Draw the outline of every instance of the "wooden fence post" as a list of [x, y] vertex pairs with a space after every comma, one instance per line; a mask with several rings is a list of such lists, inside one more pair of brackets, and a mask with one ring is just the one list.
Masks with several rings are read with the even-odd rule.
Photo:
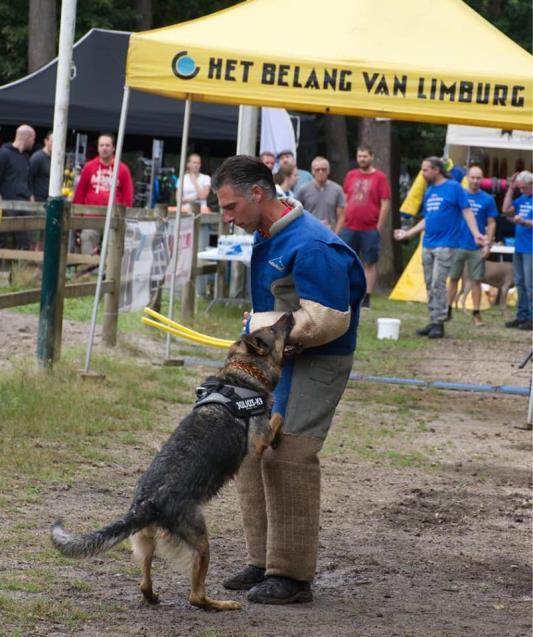
[[[162, 298], [163, 289], [165, 284], [165, 277], [164, 273], [161, 279], [149, 302], [148, 307], [159, 313], [161, 312]], [[156, 204], [155, 209], [155, 213], [157, 218], [168, 220], [168, 204]]]
[[104, 310], [102, 336], [102, 340], [105, 346], [110, 347], [115, 347], [117, 340], [117, 329], [119, 302], [121, 279], [121, 267], [124, 250], [125, 223], [125, 206], [116, 204], [113, 210], [115, 222], [110, 229], [108, 251], [106, 266], [106, 273], [105, 280], [114, 282], [112, 291], [104, 293]]

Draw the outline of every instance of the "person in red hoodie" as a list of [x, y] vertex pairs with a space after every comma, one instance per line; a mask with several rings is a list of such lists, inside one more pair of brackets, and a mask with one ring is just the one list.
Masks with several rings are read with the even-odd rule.
[[[87, 162], [82, 170], [73, 199], [74, 204], [98, 206], [107, 206], [111, 189], [115, 148], [113, 134], [100, 134], [97, 143], [98, 156]], [[121, 161], [119, 168], [115, 200], [117, 204], [121, 204], [127, 207], [132, 207], [134, 195], [133, 181], [128, 167]], [[97, 254], [101, 239], [101, 231], [92, 229], [84, 229], [81, 233], [81, 250], [83, 254]]]

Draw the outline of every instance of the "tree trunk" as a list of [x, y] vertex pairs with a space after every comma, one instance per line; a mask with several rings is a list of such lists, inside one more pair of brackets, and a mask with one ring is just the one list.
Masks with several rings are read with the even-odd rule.
[[153, 24], [153, 5], [152, 0], [135, 0], [135, 8], [137, 20], [137, 29], [141, 31], [151, 29]]
[[57, 37], [57, 25], [56, 0], [29, 0], [28, 29], [28, 71], [31, 73], [44, 65], [57, 56], [57, 49], [56, 45]]
[[329, 161], [331, 169], [330, 178], [341, 185], [348, 169], [349, 161], [349, 156], [346, 121], [345, 116], [339, 115], [323, 115], [324, 134], [326, 146], [326, 156]]
[[399, 158], [396, 147], [393, 141], [391, 121], [379, 121], [369, 118], [364, 118], [360, 120], [359, 131], [359, 143], [366, 143], [372, 147], [374, 154], [374, 166], [384, 172], [389, 180], [391, 191], [391, 210], [381, 240], [381, 249], [378, 267], [378, 278], [377, 285], [381, 288], [389, 288], [395, 283], [397, 276], [401, 271], [402, 265], [400, 244], [393, 239], [393, 228], [400, 228], [399, 203]]

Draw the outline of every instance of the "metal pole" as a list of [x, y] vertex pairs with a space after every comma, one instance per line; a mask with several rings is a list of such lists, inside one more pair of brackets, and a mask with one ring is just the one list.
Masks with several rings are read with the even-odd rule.
[[129, 87], [125, 85], [124, 89], [120, 120], [114, 160], [111, 188], [107, 208], [99, 265], [96, 291], [94, 301], [85, 361], [85, 373], [89, 372], [92, 349], [94, 340], [97, 313], [105, 267], [112, 214], [116, 193], [116, 186], [117, 184], [127, 117], [130, 93]]
[[62, 188], [69, 102], [70, 74], [76, 17], [76, 0], [65, 0], [62, 4], [55, 97], [53, 130], [54, 142], [52, 150], [49, 189], [49, 197], [46, 203], [46, 222], [44, 240], [44, 256], [38, 334], [37, 360], [40, 367], [50, 367], [55, 357], [54, 347], [55, 343], [54, 327], [62, 317], [56, 315], [62, 310], [57, 298], [58, 278], [64, 274], [60, 269], [60, 251], [64, 214], [63, 216], [64, 200], [62, 193]]
[[236, 154], [256, 155], [257, 136], [258, 116], [259, 108], [254, 106], [245, 106], [241, 105], [239, 108], [238, 133]]
[[[186, 98], [183, 123], [178, 187], [176, 201], [176, 217], [174, 229], [173, 246], [173, 250], [171, 264], [171, 279], [169, 299], [168, 318], [172, 321], [174, 308], [174, 300], [179, 247], [179, 241], [181, 221], [181, 210], [183, 198], [183, 192], [184, 178], [186, 166], [188, 139], [190, 125], [191, 107], [191, 97]], [[166, 348], [165, 353], [167, 361], [170, 357], [170, 351], [171, 347], [170, 334], [166, 334]]]

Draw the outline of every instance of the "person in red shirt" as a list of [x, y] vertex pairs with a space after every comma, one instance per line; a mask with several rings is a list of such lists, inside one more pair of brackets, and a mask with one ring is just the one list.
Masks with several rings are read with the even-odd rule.
[[373, 165], [374, 156], [371, 147], [366, 144], [362, 144], [357, 149], [357, 161], [359, 168], [349, 171], [345, 178], [343, 187], [346, 197], [344, 227], [340, 234], [341, 238], [357, 253], [363, 263], [367, 284], [367, 294], [362, 303], [362, 308], [370, 308], [370, 296], [374, 289], [377, 276], [377, 263], [379, 258], [380, 236], [384, 229], [385, 222], [390, 209], [390, 188], [387, 178], [384, 173], [376, 169]]
[[[113, 134], [100, 134], [97, 143], [98, 156], [87, 162], [82, 170], [73, 199], [74, 204], [98, 206], [107, 206], [111, 189], [115, 148]], [[134, 189], [132, 177], [127, 166], [121, 161], [119, 168], [115, 200], [117, 204], [121, 204], [127, 207], [133, 207]], [[83, 254], [97, 254], [101, 239], [101, 231], [92, 229], [84, 229], [81, 233], [81, 250]]]

